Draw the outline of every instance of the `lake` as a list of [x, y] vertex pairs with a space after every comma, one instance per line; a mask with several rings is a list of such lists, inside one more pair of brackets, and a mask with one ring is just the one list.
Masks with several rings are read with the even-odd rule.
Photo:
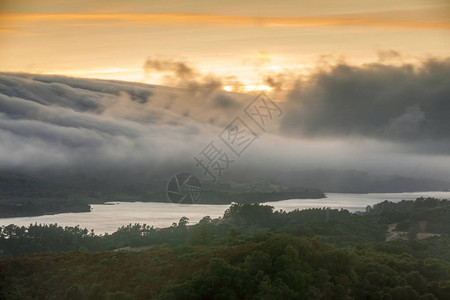
[[[92, 211], [87, 213], [65, 213], [32, 217], [10, 218], [0, 219], [0, 226], [12, 224], [23, 226], [36, 223], [45, 224], [52, 224], [56, 223], [61, 226], [74, 226], [79, 225], [83, 228], [93, 229], [97, 234], [114, 232], [123, 225], [138, 223], [152, 225], [157, 228], [170, 226], [184, 216], [189, 218], [191, 224], [195, 223], [205, 216], [216, 218], [222, 215], [229, 205], [179, 205], [168, 203], [130, 202], [113, 202], [109, 205], [97, 204], [92, 205]], [[375, 204], [385, 200], [396, 202], [403, 200], [413, 200], [421, 196], [445, 199], [450, 199], [450, 192], [417, 192], [413, 193], [381, 193], [359, 194], [327, 193], [327, 198], [319, 199], [295, 199], [264, 203], [272, 206], [277, 210], [291, 211], [297, 209], [318, 208], [325, 207], [346, 209], [352, 212], [359, 211], [364, 211], [366, 206]]]

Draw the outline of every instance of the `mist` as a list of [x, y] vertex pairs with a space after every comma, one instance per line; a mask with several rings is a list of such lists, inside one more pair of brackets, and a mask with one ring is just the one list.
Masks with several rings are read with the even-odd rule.
[[[225, 92], [218, 76], [204, 75], [185, 63], [171, 60], [161, 61], [148, 59], [144, 66], [145, 72], [168, 72], [172, 87], [125, 82], [74, 78], [58, 76], [0, 73], [0, 170], [38, 174], [47, 172], [89, 174], [96, 176], [125, 178], [131, 181], [146, 175], [164, 178], [176, 172], [188, 171], [204, 177], [203, 170], [195, 165], [194, 158], [213, 140], [234, 161], [219, 180], [263, 178], [275, 179], [283, 172], [302, 171], [314, 169], [359, 170], [373, 174], [431, 178], [449, 181], [450, 177], [450, 78], [450, 61], [446, 59], [428, 59], [417, 65], [404, 64], [386, 65], [382, 62], [354, 67], [343, 63], [327, 68], [318, 68], [306, 79], [289, 75], [291, 84], [278, 81], [289, 76], [278, 75], [276, 96], [283, 114], [278, 118], [272, 118], [269, 130], [264, 131], [245, 116], [244, 110], [257, 94]], [[236, 156], [219, 137], [224, 128], [239, 115], [258, 136], [240, 156]]]

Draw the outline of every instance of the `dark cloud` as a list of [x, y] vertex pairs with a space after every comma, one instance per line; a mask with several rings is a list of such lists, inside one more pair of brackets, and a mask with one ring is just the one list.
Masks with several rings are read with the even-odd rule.
[[212, 106], [215, 108], [229, 109], [231, 108], [233, 109], [238, 108], [242, 106], [242, 104], [231, 97], [227, 95], [223, 94], [217, 94], [212, 100]]
[[177, 60], [167, 59], [148, 58], [144, 64], [143, 69], [146, 76], [150, 76], [154, 73], [165, 74], [165, 85], [174, 86], [188, 89], [192, 92], [196, 92], [209, 93], [222, 87], [222, 79], [211, 74], [203, 74], [195, 68], [190, 65], [186, 62]]
[[264, 84], [274, 89], [276, 90], [274, 91], [279, 91], [283, 89], [286, 84], [286, 75], [282, 73], [277, 73], [275, 74], [266, 74], [262, 75], [262, 79]]
[[173, 90], [168, 93], [161, 90], [155, 90], [155, 94], [150, 99], [152, 104], [172, 111], [189, 118], [206, 123], [213, 124], [217, 126], [226, 126], [228, 122], [238, 114], [243, 106], [243, 103], [251, 101], [251, 96], [237, 93], [227, 93], [222, 90], [223, 80], [229, 83], [240, 85], [239, 81], [234, 77], [221, 78], [213, 74], [204, 74], [186, 62], [181, 60], [149, 58], [143, 65], [144, 72], [147, 76], [151, 76], [155, 74], [162, 75], [164, 80], [164, 84], [168, 86], [180, 88], [179, 90]]
[[[288, 134], [306, 137], [361, 137], [405, 143], [419, 144], [437, 141], [441, 143], [450, 140], [450, 59], [430, 59], [417, 66], [406, 64], [398, 66], [393, 65], [375, 64], [360, 66], [353, 66], [346, 64], [339, 64], [328, 70], [319, 70], [306, 82], [290, 92], [286, 106], [286, 113], [281, 125], [282, 131]], [[445, 151], [450, 154], [450, 147]]]
[[179, 77], [181, 80], [186, 81], [190, 80], [194, 77], [198, 76], [197, 72], [185, 62], [181, 61], [177, 61], [166, 59], [167, 60], [148, 58], [143, 67], [145, 72], [149, 73], [153, 71], [162, 72], [167, 72], [165, 71], [173, 72], [175, 76]]

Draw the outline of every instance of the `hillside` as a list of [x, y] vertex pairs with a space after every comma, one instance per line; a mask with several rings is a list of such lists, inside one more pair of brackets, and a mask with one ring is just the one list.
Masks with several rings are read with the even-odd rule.
[[[220, 219], [203, 218], [198, 224], [190, 226], [188, 218], [183, 218], [171, 227], [157, 230], [147, 225], [131, 224], [110, 235], [98, 236], [80, 228], [33, 225], [26, 229], [11, 225], [0, 229], [0, 262], [0, 298], [11, 299], [57, 298], [64, 299], [206, 299], [238, 298], [315, 299], [321, 298], [344, 299], [446, 299], [450, 288], [450, 240], [449, 233], [450, 208], [447, 200], [420, 198], [415, 201], [406, 201], [398, 204], [385, 202], [375, 205], [366, 215], [356, 215], [344, 210], [314, 209], [289, 212], [274, 212], [272, 207], [256, 204], [233, 204]], [[407, 239], [390, 241], [391, 230], [388, 225], [394, 222], [400, 225], [393, 230], [407, 231]], [[425, 230], [435, 236], [422, 239], [418, 233]], [[426, 221], [428, 226], [417, 230]]]

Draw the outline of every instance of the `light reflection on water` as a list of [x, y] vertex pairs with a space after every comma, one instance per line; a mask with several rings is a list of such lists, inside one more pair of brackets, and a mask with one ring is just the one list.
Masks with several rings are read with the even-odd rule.
[[[115, 205], [91, 205], [93, 209], [90, 213], [66, 213], [33, 217], [11, 218], [0, 219], [0, 226], [11, 224], [26, 226], [32, 223], [50, 224], [55, 223], [61, 226], [74, 226], [79, 225], [83, 228], [93, 229], [97, 234], [106, 233], [111, 233], [117, 230], [120, 226], [137, 223], [152, 225], [156, 228], [167, 227], [178, 221], [181, 217], [185, 216], [189, 218], [191, 224], [198, 222], [204, 216], [215, 218], [222, 216], [229, 205], [177, 205], [170, 203], [128, 202], [114, 202]], [[273, 206], [277, 210], [291, 211], [295, 209], [304, 209], [318, 207], [343, 208], [352, 211], [364, 211], [366, 206], [375, 204], [385, 200], [396, 202], [403, 200], [413, 200], [421, 196], [445, 199], [450, 199], [450, 192], [419, 192], [415, 193], [383, 193], [361, 194], [328, 193], [325, 199], [296, 199], [264, 203]]]

